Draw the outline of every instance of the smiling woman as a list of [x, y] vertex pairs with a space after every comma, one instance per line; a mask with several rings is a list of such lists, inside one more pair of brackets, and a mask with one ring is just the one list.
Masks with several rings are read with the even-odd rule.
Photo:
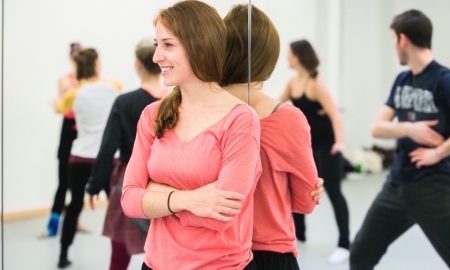
[[251, 249], [253, 214], [253, 195], [261, 170], [259, 155], [260, 126], [256, 114], [243, 102], [230, 94], [219, 86], [222, 76], [226, 50], [226, 29], [223, 21], [215, 9], [201, 1], [182, 1], [160, 12], [155, 21], [155, 43], [157, 47], [153, 59], [161, 68], [164, 85], [176, 85], [171, 94], [160, 102], [153, 103], [145, 109], [139, 121], [134, 149], [125, 174], [122, 201], [123, 210], [129, 217], [152, 218], [145, 248], [145, 262], [142, 269], [254, 269]]

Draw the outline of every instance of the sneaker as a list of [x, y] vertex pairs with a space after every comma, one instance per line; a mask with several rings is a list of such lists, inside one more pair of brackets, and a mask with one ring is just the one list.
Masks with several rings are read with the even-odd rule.
[[47, 227], [47, 236], [50, 237], [54, 237], [57, 235], [59, 224], [60, 218], [60, 214], [55, 212], [51, 213], [49, 221]]
[[349, 250], [341, 247], [337, 247], [331, 254], [328, 258], [328, 263], [333, 264], [340, 264], [345, 262], [348, 261], [350, 253]]
[[57, 266], [59, 269], [63, 269], [68, 267], [72, 264], [71, 261], [70, 262], [67, 258], [63, 258], [61, 259], [60, 259], [57, 265]]

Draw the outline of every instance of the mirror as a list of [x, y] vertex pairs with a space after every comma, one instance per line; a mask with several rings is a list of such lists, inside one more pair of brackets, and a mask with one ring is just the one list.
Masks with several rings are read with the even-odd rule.
[[[308, 1], [304, 0], [287, 0], [280, 3], [267, 0], [253, 0], [252, 4], [258, 7], [268, 14], [277, 28], [281, 39], [281, 50], [279, 62], [272, 76], [266, 83], [264, 88], [274, 97], [280, 97], [290, 78], [297, 75], [289, 66], [288, 57], [291, 42], [306, 38], [312, 45], [320, 60], [319, 75], [325, 84], [338, 107], [343, 119], [345, 146], [348, 151], [370, 148], [374, 145], [390, 148], [394, 147], [394, 140], [374, 140], [370, 132], [373, 119], [381, 106], [385, 103], [393, 82], [398, 73], [406, 67], [399, 66], [389, 27], [394, 16], [412, 8], [423, 11], [431, 20], [433, 24], [432, 48], [435, 59], [441, 64], [448, 67], [450, 63], [450, 39], [447, 33], [450, 21], [446, 13], [450, 6], [450, 2], [441, 0], [424, 2], [404, 0], [381, 1], [333, 0]], [[330, 201], [327, 196], [313, 214], [307, 217], [306, 243], [297, 245], [300, 254], [299, 261], [301, 269], [335, 269], [335, 266], [326, 263], [327, 257], [336, 246], [339, 234]], [[420, 230], [416, 227], [394, 242], [377, 266], [381, 269], [395, 269], [397, 264], [407, 268], [424, 269], [428, 268], [445, 269], [446, 266]], [[385, 180], [387, 171], [378, 174], [353, 176], [359, 180], [350, 177], [341, 184], [350, 211], [350, 236], [348, 240], [353, 241], [355, 235], [359, 230], [369, 207]], [[416, 259], [403, 252], [412, 249], [419, 254], [428, 254]], [[348, 269], [348, 264], [341, 264], [339, 269]]]

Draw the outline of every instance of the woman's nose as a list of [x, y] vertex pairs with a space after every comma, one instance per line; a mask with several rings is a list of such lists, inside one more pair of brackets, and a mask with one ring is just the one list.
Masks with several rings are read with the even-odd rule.
[[157, 46], [153, 56], [153, 62], [156, 63], [157, 63], [163, 60], [163, 55], [160, 48], [158, 47]]

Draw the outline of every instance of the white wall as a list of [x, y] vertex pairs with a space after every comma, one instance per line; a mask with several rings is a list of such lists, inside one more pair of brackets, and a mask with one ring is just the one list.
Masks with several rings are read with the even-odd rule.
[[271, 96], [276, 97], [280, 95], [292, 73], [288, 66], [287, 57], [290, 42], [304, 38], [310, 40], [314, 45], [317, 41], [317, 1], [313, 0], [285, 0], [281, 1], [265, 0], [252, 0], [252, 4], [258, 7], [269, 16], [280, 34], [281, 46], [280, 57], [276, 67], [270, 79], [265, 83], [264, 88]]
[[390, 1], [369, 1], [343, 0], [342, 12], [341, 47], [341, 105], [343, 111], [346, 141], [349, 148], [365, 145], [370, 141], [370, 129], [371, 121], [375, 112], [383, 101], [390, 82], [384, 78], [384, 74], [393, 74], [392, 64], [393, 54], [386, 49], [390, 44], [388, 26], [390, 22], [390, 16], [386, 16], [386, 8], [382, 5], [389, 5]]
[[[68, 45], [71, 41], [80, 41], [82, 45], [95, 47], [99, 52], [102, 64], [102, 74], [106, 77], [120, 80], [126, 90], [138, 88], [138, 80], [134, 72], [134, 48], [139, 39], [153, 35], [153, 19], [159, 10], [176, 2], [171, 0], [135, 0], [127, 2], [115, 0], [80, 0], [76, 1], [62, 0], [5, 0], [5, 29], [4, 33], [5, 51], [4, 64], [5, 68], [4, 79], [4, 156], [4, 192], [5, 212], [47, 207], [51, 204], [57, 184], [57, 163], [56, 154], [60, 129], [61, 117], [54, 113], [50, 105], [57, 92], [56, 83], [59, 76], [69, 70]], [[246, 3], [246, 1], [210, 1], [223, 16], [235, 3]]]

